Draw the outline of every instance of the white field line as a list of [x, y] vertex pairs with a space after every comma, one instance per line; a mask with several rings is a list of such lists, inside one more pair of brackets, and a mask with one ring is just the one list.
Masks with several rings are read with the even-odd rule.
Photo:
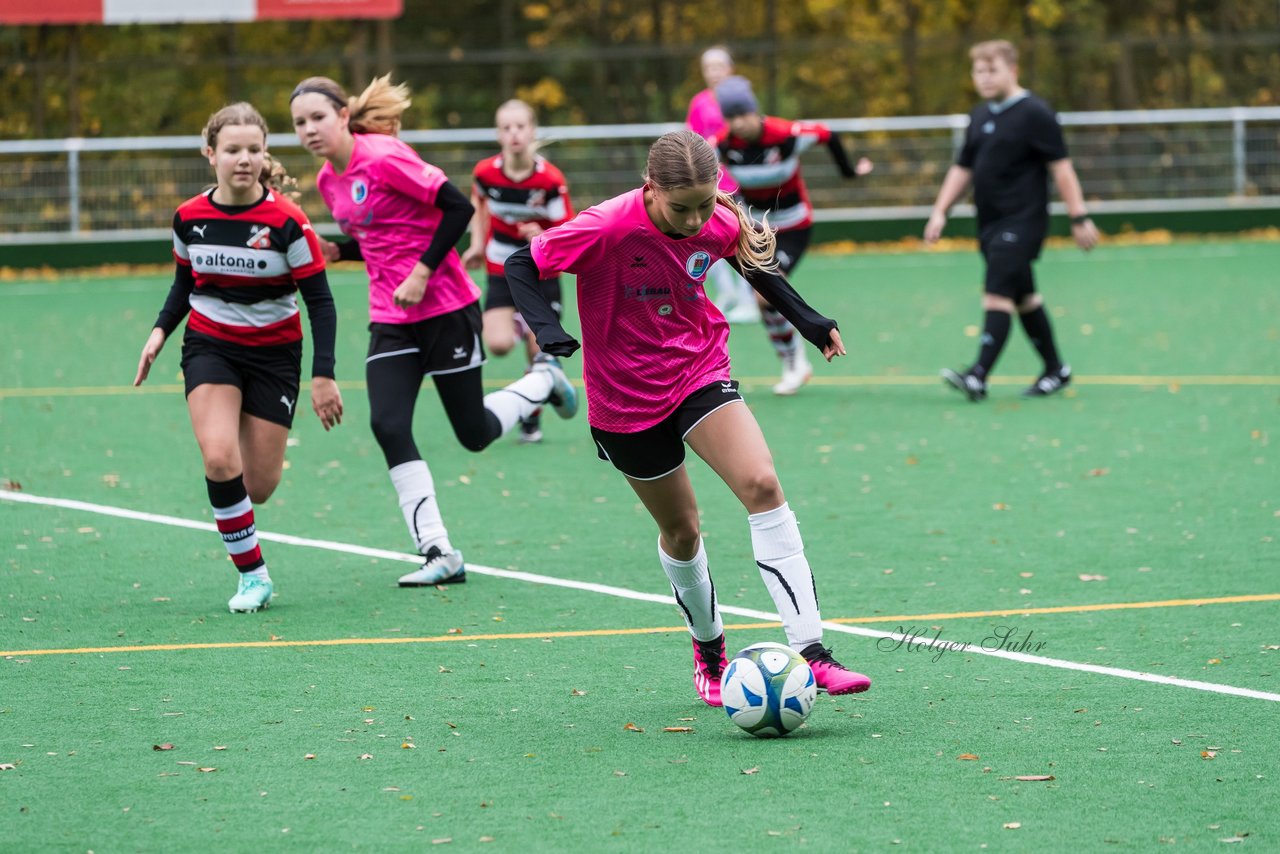
[[[1002, 649], [987, 650], [975, 645], [955, 643], [955, 649], [963, 648], [965, 653], [983, 655], [1037, 665], [1235, 696], [1280, 702], [1280, 694], [1125, 669], [1070, 661]], [[0, 500], [53, 507], [195, 530], [216, 532], [215, 524], [67, 499], [50, 498], [22, 493], [0, 491]], [[672, 596], [646, 593], [625, 588], [467, 563], [467, 570], [477, 574], [595, 593], [626, 599], [675, 606], [676, 602]], [[422, 556], [337, 542], [262, 531], [258, 531], [258, 537], [265, 541], [410, 563], [418, 563]], [[823, 621], [824, 631], [881, 639], [900, 640], [902, 636], [890, 632]], [[721, 605], [720, 610], [725, 613], [771, 622], [780, 621], [777, 614], [758, 610]], [[934, 650], [949, 646], [952, 642], [939, 638], [929, 638]]]

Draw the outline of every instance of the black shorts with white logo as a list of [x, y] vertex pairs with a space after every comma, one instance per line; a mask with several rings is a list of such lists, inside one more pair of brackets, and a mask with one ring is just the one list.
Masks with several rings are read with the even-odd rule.
[[188, 329], [184, 335], [181, 361], [186, 395], [190, 395], [195, 388], [204, 384], [232, 385], [240, 389], [242, 396], [241, 412], [291, 428], [300, 388], [302, 343], [272, 346], [246, 346], [224, 341]]
[[631, 433], [615, 433], [591, 427], [591, 433], [596, 443], [599, 458], [612, 464], [625, 475], [636, 480], [656, 480], [678, 470], [685, 460], [685, 438], [700, 422], [715, 411], [726, 405], [743, 401], [736, 380], [710, 383], [693, 392], [663, 421], [642, 431]]
[[789, 276], [798, 264], [809, 246], [812, 234], [812, 227], [778, 232], [776, 236], [776, 257], [779, 263], [779, 271], [785, 276]]
[[481, 340], [482, 317], [477, 301], [455, 311], [408, 324], [369, 323], [371, 337], [365, 366], [389, 357], [413, 356], [417, 361], [422, 373], [427, 376], [455, 373], [478, 368], [485, 363], [486, 357]]
[[980, 236], [981, 251], [986, 262], [984, 292], [1010, 299], [1017, 302], [1036, 292], [1032, 264], [1038, 258], [1044, 239], [1044, 230], [1039, 224], [1023, 223], [995, 224], [984, 230]]
[[[515, 307], [515, 303], [505, 276], [489, 274], [484, 308], [486, 312], [491, 309]], [[559, 276], [538, 281], [539, 287], [544, 297], [551, 305], [558, 319], [562, 316], [562, 291]]]

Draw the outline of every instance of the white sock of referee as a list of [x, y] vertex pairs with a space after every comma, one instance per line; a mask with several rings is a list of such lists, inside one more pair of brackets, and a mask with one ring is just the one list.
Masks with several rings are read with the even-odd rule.
[[521, 419], [529, 417], [545, 403], [553, 388], [553, 381], [549, 373], [544, 371], [531, 371], [519, 379], [500, 389], [485, 395], [484, 406], [498, 418], [504, 434], [514, 427]]
[[691, 560], [683, 561], [673, 558], [665, 552], [659, 538], [658, 549], [659, 559], [675, 593], [678, 605], [692, 636], [699, 641], [711, 641], [723, 635], [723, 624], [716, 603], [714, 586], [709, 575], [707, 554], [700, 538], [697, 552]]
[[425, 461], [420, 459], [400, 464], [390, 469], [389, 474], [397, 493], [400, 506], [410, 533], [419, 552], [425, 555], [432, 545], [436, 545], [447, 555], [452, 549], [436, 498], [433, 478]]
[[787, 503], [766, 512], [748, 515], [754, 555], [762, 577], [782, 620], [789, 645], [798, 652], [822, 638], [821, 620], [812, 572], [806, 558], [796, 518]]

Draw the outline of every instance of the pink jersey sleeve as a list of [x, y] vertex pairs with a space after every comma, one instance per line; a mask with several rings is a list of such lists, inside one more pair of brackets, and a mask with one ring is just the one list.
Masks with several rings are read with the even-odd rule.
[[705, 137], [711, 137], [725, 127], [725, 122], [717, 100], [713, 91], [709, 89], [705, 89], [695, 95], [690, 104], [686, 121], [691, 130]]
[[418, 200], [434, 206], [439, 188], [447, 181], [447, 177], [443, 171], [434, 165], [425, 162], [406, 144], [391, 146], [385, 157], [378, 161], [378, 169], [386, 179], [388, 184], [407, 197]]
[[602, 256], [609, 221], [596, 206], [581, 212], [572, 220], [548, 230], [537, 236], [530, 242], [531, 254], [543, 278], [549, 278], [562, 271], [576, 274], [593, 267]]

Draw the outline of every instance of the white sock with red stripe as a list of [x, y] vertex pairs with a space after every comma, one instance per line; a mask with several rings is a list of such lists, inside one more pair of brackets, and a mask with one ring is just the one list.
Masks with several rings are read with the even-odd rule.
[[796, 518], [786, 502], [778, 508], [748, 516], [754, 555], [762, 577], [782, 620], [789, 645], [798, 652], [810, 644], [822, 640], [821, 620], [812, 572], [806, 558]]
[[774, 308], [770, 307], [762, 310], [762, 321], [771, 342], [775, 350], [781, 358], [785, 358], [796, 350], [800, 344], [800, 339], [794, 326], [779, 312]]
[[490, 393], [484, 397], [484, 406], [499, 419], [504, 434], [514, 427], [520, 420], [530, 416], [545, 403], [553, 388], [553, 380], [547, 371], [531, 371], [519, 379], [496, 391]]
[[218, 531], [230, 556], [238, 571], [265, 580], [269, 579], [267, 568], [263, 559], [257, 538], [253, 507], [245, 488], [242, 474], [230, 480], [218, 482], [206, 478], [207, 489]]
[[437, 501], [433, 478], [425, 461], [420, 459], [397, 465], [389, 470], [389, 475], [397, 493], [400, 506], [410, 533], [419, 552], [424, 555], [432, 545], [437, 545], [447, 555], [452, 549]]
[[714, 586], [709, 574], [707, 553], [700, 539], [697, 552], [693, 558], [687, 561], [676, 560], [664, 552], [659, 538], [658, 551], [659, 559], [675, 593], [678, 606], [693, 637], [701, 642], [714, 640], [723, 634], [723, 623], [717, 607]]

